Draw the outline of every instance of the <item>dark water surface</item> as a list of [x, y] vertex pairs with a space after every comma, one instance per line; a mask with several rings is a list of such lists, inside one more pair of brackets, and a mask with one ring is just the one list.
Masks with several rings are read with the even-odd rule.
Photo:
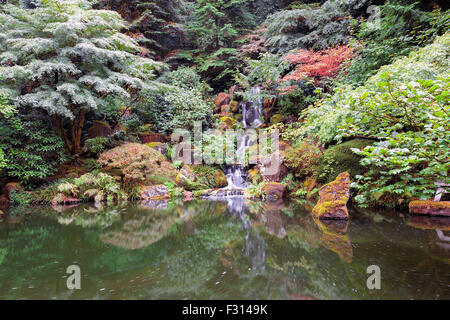
[[[98, 208], [92, 205], [73, 208], [37, 208], [11, 209], [8, 216], [0, 223], [0, 299], [450, 299], [450, 243], [445, 235], [450, 236], [450, 219], [436, 219], [412, 217], [400, 217], [398, 213], [377, 213], [369, 211], [351, 211], [352, 219], [349, 224], [336, 222], [324, 224], [311, 218], [306, 208], [291, 203], [268, 204], [229, 198], [227, 202], [199, 201], [184, 203], [147, 203], [147, 207], [139, 204]], [[67, 290], [68, 265], [78, 265], [82, 271], [81, 290]], [[377, 265], [381, 270], [381, 290], [367, 289], [367, 267]]]

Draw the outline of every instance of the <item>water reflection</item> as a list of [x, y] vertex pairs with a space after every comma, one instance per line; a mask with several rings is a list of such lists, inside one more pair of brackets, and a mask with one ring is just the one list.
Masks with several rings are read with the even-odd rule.
[[[9, 211], [0, 225], [0, 299], [48, 299], [52, 298], [97, 299], [297, 299], [441, 299], [450, 298], [448, 234], [450, 230], [450, 219], [439, 220], [420, 217], [401, 218], [393, 214], [369, 212], [352, 212], [352, 220], [348, 222], [314, 220], [306, 208], [290, 203], [268, 203], [249, 201], [238, 196], [220, 201], [163, 202], [107, 206], [81, 205], [75, 208], [26, 208]], [[82, 290], [74, 292], [66, 289], [66, 266], [78, 263], [83, 273]], [[380, 265], [382, 272], [382, 290], [371, 291], [366, 288], [367, 267], [373, 264]]]

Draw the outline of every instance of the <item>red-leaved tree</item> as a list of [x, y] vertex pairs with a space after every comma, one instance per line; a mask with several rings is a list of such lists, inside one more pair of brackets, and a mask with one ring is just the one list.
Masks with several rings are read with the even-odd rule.
[[282, 81], [294, 80], [313, 79], [318, 84], [322, 82], [327, 78], [331, 78], [337, 75], [337, 74], [353, 56], [354, 51], [347, 45], [329, 48], [321, 51], [305, 50], [297, 50], [290, 53], [282, 59], [287, 61], [296, 66], [295, 70], [291, 72], [282, 79]]

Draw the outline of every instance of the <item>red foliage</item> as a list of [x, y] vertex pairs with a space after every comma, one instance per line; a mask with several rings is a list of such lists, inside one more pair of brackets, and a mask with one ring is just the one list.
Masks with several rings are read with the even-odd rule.
[[313, 78], [316, 82], [320, 82], [324, 80], [323, 78], [329, 78], [334, 77], [347, 61], [353, 57], [353, 49], [346, 45], [342, 46], [339, 46], [320, 51], [306, 50], [297, 50], [284, 57], [283, 60], [289, 61], [292, 64], [297, 66], [295, 70], [283, 78], [282, 81], [297, 80], [308, 78]]
[[239, 48], [239, 52], [243, 55], [255, 59], [259, 57], [260, 53], [266, 52], [267, 50], [265, 46], [265, 40], [263, 36], [264, 31], [266, 30], [266, 26], [261, 26], [260, 29], [255, 30], [252, 32], [241, 37], [237, 38], [237, 40], [248, 39], [248, 44], [243, 45]]

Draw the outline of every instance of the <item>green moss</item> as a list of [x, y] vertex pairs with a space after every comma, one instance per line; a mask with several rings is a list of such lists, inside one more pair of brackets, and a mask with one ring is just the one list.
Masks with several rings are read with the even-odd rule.
[[350, 173], [350, 177], [353, 178], [357, 175], [360, 175], [364, 173], [364, 168], [360, 164], [361, 157], [352, 152], [351, 148], [362, 149], [373, 143], [373, 140], [361, 139], [356, 139], [331, 147], [325, 151], [322, 156], [317, 167], [317, 173], [318, 181], [322, 183], [328, 183], [336, 179], [339, 174], [346, 171]]
[[321, 217], [323, 215], [331, 208], [342, 206], [344, 206], [347, 204], [347, 200], [345, 198], [345, 200], [325, 201], [315, 207], [313, 212], [317, 217]]

